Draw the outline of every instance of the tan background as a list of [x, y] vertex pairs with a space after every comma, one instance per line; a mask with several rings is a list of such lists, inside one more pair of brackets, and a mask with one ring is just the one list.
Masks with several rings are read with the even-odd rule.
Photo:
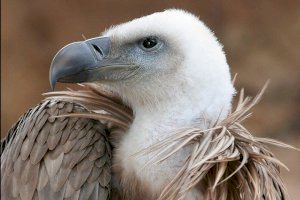
[[[58, 49], [70, 42], [82, 39], [81, 33], [88, 37], [97, 36], [105, 27], [168, 8], [182, 8], [190, 11], [199, 16], [208, 26], [212, 28], [224, 46], [227, 55], [228, 61], [232, 68], [232, 74], [239, 73], [237, 84], [237, 88], [243, 86], [248, 94], [254, 95], [267, 79], [271, 79], [271, 84], [260, 105], [256, 107], [254, 115], [247, 123], [249, 129], [255, 131], [258, 135], [276, 138], [300, 147], [299, 123], [300, 115], [300, 59], [299, 55], [300, 45], [300, 1], [282, 0], [265, 1], [255, 0], [208, 1], [194, 0], [163, 1], [143, 0], [91, 0], [87, 1], [55, 0], [6, 0], [1, 2], [2, 7], [1, 26], [1, 91], [1, 137], [5, 136], [6, 132], [22, 113], [42, 99], [41, 93], [49, 90], [48, 75], [48, 69], [52, 58]], [[290, 168], [290, 173], [284, 172], [283, 174], [292, 198], [296, 200], [300, 198], [300, 153], [296, 152], [274, 149], [277, 154]]]

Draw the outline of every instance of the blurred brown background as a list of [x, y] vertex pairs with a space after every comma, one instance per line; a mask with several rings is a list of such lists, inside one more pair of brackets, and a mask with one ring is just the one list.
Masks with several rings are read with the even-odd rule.
[[[238, 73], [237, 88], [245, 87], [246, 91], [249, 95], [254, 95], [267, 79], [271, 79], [271, 83], [261, 103], [256, 107], [254, 115], [247, 123], [248, 127], [259, 135], [276, 138], [300, 147], [299, 123], [300, 115], [300, 59], [299, 55], [300, 45], [300, 1], [288, 0], [284, 1], [278, 0], [269, 1], [251, 0], [244, 1], [186, 0], [169, 1], [137, 0], [130, 1], [124, 0], [91, 0], [87, 1], [55, 0], [50, 1], [26, 0], [1, 0], [1, 87], [2, 91], [1, 100], [1, 137], [5, 136], [7, 131], [22, 113], [39, 102], [42, 98], [41, 93], [49, 90], [48, 71], [50, 63], [56, 51], [66, 44], [81, 39], [83, 34], [87, 37], [97, 36], [108, 26], [127, 21], [137, 17], [168, 8], [181, 8], [192, 12], [200, 17], [213, 30], [224, 45], [228, 60], [232, 68], [232, 74]], [[287, 164], [291, 172], [283, 172], [284, 177], [291, 195], [292, 199], [299, 199], [300, 193], [300, 152], [281, 150], [275, 148], [274, 150], [281, 160]]]

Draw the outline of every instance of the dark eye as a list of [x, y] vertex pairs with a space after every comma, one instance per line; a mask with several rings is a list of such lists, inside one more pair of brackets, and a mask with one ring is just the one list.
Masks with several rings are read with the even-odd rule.
[[146, 49], [150, 49], [156, 46], [157, 44], [157, 39], [152, 37], [147, 37], [149, 38], [145, 38], [142, 43], [143, 47]]

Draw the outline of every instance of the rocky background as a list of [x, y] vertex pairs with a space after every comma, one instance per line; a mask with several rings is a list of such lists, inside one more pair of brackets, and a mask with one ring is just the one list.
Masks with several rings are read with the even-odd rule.
[[[81, 39], [83, 34], [87, 37], [93, 37], [98, 35], [106, 28], [112, 25], [130, 20], [137, 17], [170, 8], [180, 8], [185, 9], [196, 14], [212, 29], [223, 44], [233, 74], [238, 73], [236, 88], [244, 87], [249, 95], [255, 95], [267, 79], [271, 79], [271, 83], [261, 103], [255, 108], [253, 117], [247, 121], [247, 127], [258, 135], [275, 138], [292, 144], [300, 148], [300, 113], [300, 1], [294, 0], [275, 0], [271, 1], [249, 0], [242, 1], [236, 0], [226, 1], [202, 0], [163, 0], [159, 1], [149, 0], [86, 0], [54, 0], [50, 1], [26, 0], [1, 0], [1, 7], [1, 118], [1, 137], [5, 136], [8, 130], [22, 113], [42, 100], [41, 93], [49, 91], [48, 72], [50, 63], [57, 50], [66, 44]], [[284, 163], [290, 168], [290, 172], [282, 172], [292, 199], [299, 199], [300, 191], [300, 153], [274, 148], [275, 152]], [[57, 89], [62, 89], [66, 86], [60, 85]]]

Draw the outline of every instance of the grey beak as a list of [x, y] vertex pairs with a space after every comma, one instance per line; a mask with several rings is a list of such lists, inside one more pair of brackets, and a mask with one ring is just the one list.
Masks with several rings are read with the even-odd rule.
[[96, 69], [108, 65], [106, 57], [107, 57], [110, 51], [110, 39], [107, 37], [97, 37], [85, 41], [75, 42], [65, 46], [56, 54], [51, 64], [49, 78], [52, 89], [54, 89], [56, 82], [75, 83], [88, 82], [93, 81], [97, 79], [97, 74], [93, 72]]

